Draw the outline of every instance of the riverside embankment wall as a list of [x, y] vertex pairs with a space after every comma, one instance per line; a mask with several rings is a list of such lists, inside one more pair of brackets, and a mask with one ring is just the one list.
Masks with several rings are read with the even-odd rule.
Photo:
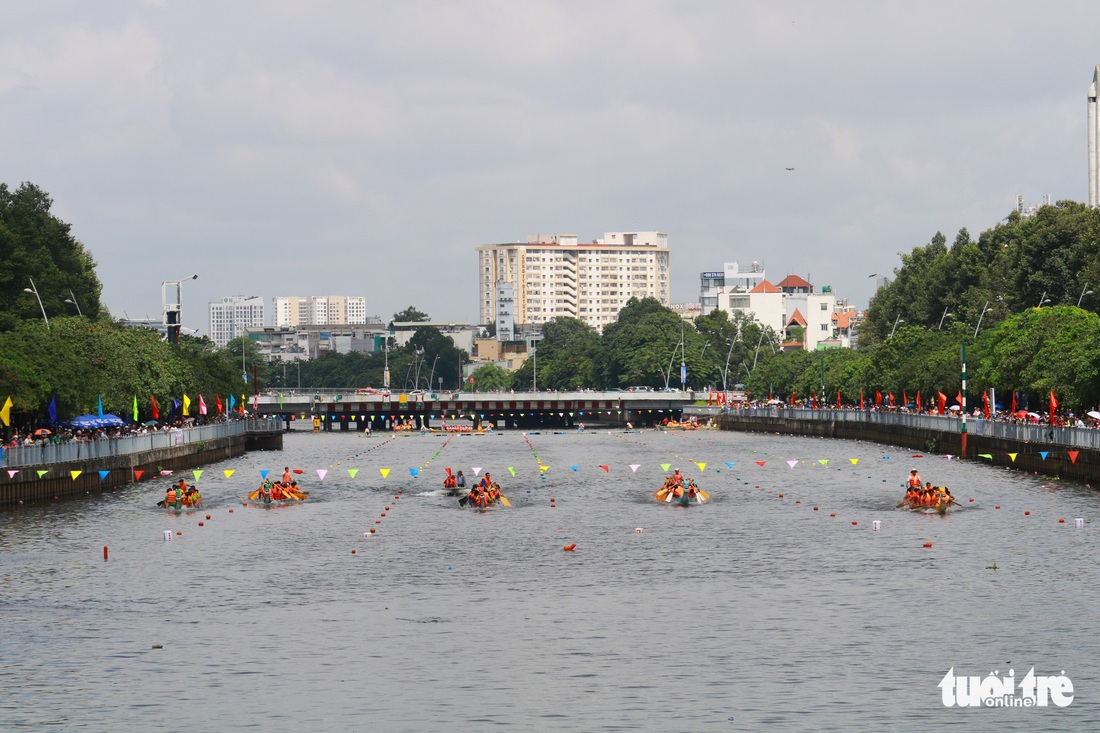
[[[903, 447], [917, 453], [930, 453], [962, 456], [962, 432], [938, 430], [923, 427], [837, 420], [803, 419], [762, 415], [719, 415], [714, 418], [720, 429], [865, 441]], [[1051, 444], [969, 433], [967, 437], [967, 459], [978, 460], [1015, 469], [1074, 480], [1089, 484], [1100, 483], [1100, 451], [1090, 448]]]
[[[161, 470], [177, 471], [197, 468], [240, 455], [249, 450], [282, 450], [282, 432], [249, 432], [201, 442], [69, 462], [17, 467], [0, 471], [0, 508], [78, 497], [113, 490], [159, 477]], [[109, 471], [102, 479], [100, 471]], [[80, 471], [74, 479], [72, 471]], [[38, 471], [47, 471], [40, 478]], [[18, 473], [8, 476], [13, 469]]]

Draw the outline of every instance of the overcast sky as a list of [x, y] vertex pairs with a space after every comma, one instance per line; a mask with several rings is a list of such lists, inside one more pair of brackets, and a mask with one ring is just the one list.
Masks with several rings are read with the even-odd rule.
[[231, 295], [276, 295], [366, 295], [369, 312], [385, 318], [411, 304], [442, 320], [477, 319], [476, 245], [524, 240], [532, 233], [574, 233], [587, 242], [606, 231], [661, 230], [670, 235], [673, 301], [699, 300], [699, 272], [760, 260], [773, 283], [795, 272], [864, 308], [875, 285], [871, 273], [888, 274], [900, 263], [897, 253], [967, 227], [974, 236], [1009, 214], [1017, 197], [1087, 200], [1086, 93], [1100, 56], [1098, 2], [534, 2], [322, 2], [91, 2], [6, 2], [0, 15], [0, 179], [14, 187], [27, 180], [45, 189], [97, 262], [104, 302], [115, 315], [160, 317], [160, 281], [200, 275], [183, 289], [183, 325], [207, 332], [207, 302]]

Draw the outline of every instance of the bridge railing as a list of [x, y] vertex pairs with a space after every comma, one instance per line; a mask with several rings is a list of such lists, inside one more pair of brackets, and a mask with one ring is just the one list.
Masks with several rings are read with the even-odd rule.
[[189, 427], [175, 430], [110, 438], [101, 438], [85, 441], [71, 441], [58, 443], [40, 442], [33, 445], [0, 448], [0, 466], [9, 467], [37, 466], [97, 459], [145, 452], [157, 449], [186, 445], [252, 432], [264, 432], [280, 430], [282, 421], [272, 418], [237, 420], [217, 424]]
[[[685, 414], [713, 415], [720, 414], [751, 418], [779, 418], [814, 421], [865, 423], [917, 428], [947, 433], [961, 433], [961, 418], [935, 415], [843, 409], [782, 408], [775, 406], [750, 408], [685, 407]], [[1052, 444], [1078, 448], [1100, 449], [1100, 429], [1055, 426], [967, 417], [967, 430], [969, 434], [1042, 444]]]

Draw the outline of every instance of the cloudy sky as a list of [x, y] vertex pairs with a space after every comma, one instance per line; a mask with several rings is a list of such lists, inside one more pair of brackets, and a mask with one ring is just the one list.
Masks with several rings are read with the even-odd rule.
[[553, 232], [578, 234], [584, 242], [610, 231], [661, 230], [670, 234], [674, 301], [698, 300], [700, 271], [722, 269], [722, 263], [761, 261], [773, 282], [796, 272], [864, 307], [873, 291], [872, 273], [887, 274], [900, 263], [896, 254], [965, 226], [975, 235], [1009, 214], [1017, 197], [1087, 200], [1085, 98], [1099, 55], [1100, 2], [1078, 2], [598, 2], [468, 2], [104, 1], [6, 3], [0, 14], [0, 181], [34, 183], [54, 196], [55, 210], [93, 254], [111, 313], [160, 317], [160, 281], [200, 275], [184, 287], [184, 325], [207, 331], [207, 303], [227, 295], [364, 294], [370, 312], [386, 318], [412, 304], [441, 320], [477, 319], [475, 246]]

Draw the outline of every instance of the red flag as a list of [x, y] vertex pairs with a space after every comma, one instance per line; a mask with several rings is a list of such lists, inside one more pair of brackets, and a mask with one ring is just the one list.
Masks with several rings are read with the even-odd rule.
[[917, 410], [918, 414], [922, 412], [923, 408], [921, 401], [921, 394], [919, 388], [916, 396], [916, 400]]
[[894, 396], [892, 392], [891, 391], [888, 395], [889, 404], [890, 408], [895, 406], [895, 400]]
[[208, 414], [208, 409], [202, 395], [200, 393], [199, 398], [199, 411], [200, 415], [204, 415], [204, 416]]
[[841, 393], [839, 389], [838, 388], [837, 397], [837, 409], [841, 409]]
[[216, 413], [220, 415], [223, 411], [223, 404], [220, 396], [216, 394]]
[[908, 406], [909, 403], [908, 399], [907, 394], [903, 389], [903, 406]]
[[812, 395], [811, 404], [811, 409], [817, 409], [817, 395], [815, 391]]
[[862, 389], [861, 388], [860, 395], [860, 408], [861, 410], [865, 409], [864, 396]]
[[152, 411], [152, 415], [153, 419], [159, 419], [160, 416], [158, 406], [155, 399], [155, 395], [151, 395]]
[[1012, 414], [1015, 414], [1017, 411], [1017, 403], [1016, 394], [1015, 390], [1012, 391], [1011, 410]]
[[956, 398], [956, 402], [960, 405], [961, 408], [963, 401], [962, 393], [960, 388]]
[[1050, 407], [1049, 411], [1050, 415], [1050, 421], [1051, 425], [1056, 424], [1055, 417], [1055, 412], [1057, 409], [1059, 404], [1057, 399], [1056, 399], [1054, 391], [1050, 389]]
[[937, 391], [938, 401], [938, 409], [937, 411], [939, 415], [944, 415], [947, 401], [947, 396], [941, 391]]
[[875, 402], [876, 406], [881, 406], [883, 399], [882, 395], [880, 391], [876, 391], [876, 398]]
[[985, 419], [990, 419], [990, 410], [988, 394], [988, 390], [983, 392], [983, 410]]
[[791, 405], [794, 405], [796, 401], [796, 394], [794, 389], [792, 389], [792, 391], [790, 401]]

